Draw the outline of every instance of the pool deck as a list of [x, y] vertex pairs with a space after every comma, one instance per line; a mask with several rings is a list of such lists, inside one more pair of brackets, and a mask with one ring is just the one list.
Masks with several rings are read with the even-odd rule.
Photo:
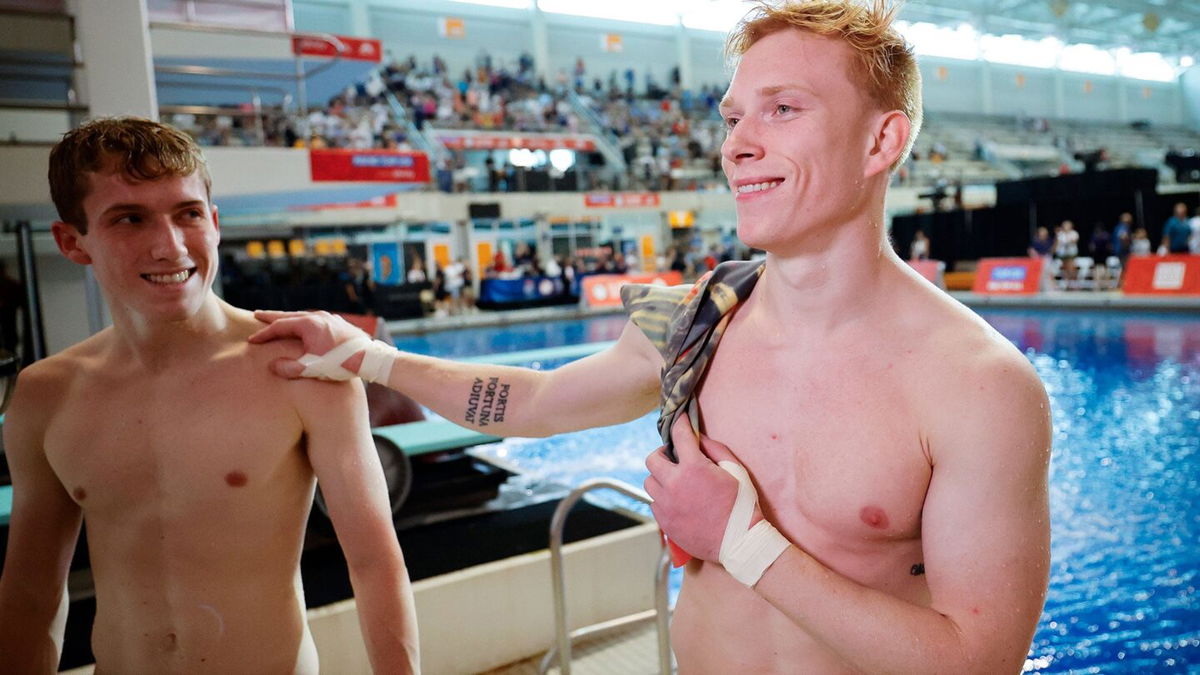
[[[1012, 295], [987, 295], [961, 291], [950, 291], [950, 295], [972, 309], [1008, 308], [1087, 310], [1148, 311], [1182, 313], [1200, 313], [1200, 296], [1139, 296], [1107, 291], [1050, 292], [1032, 296]], [[494, 327], [542, 321], [573, 320], [623, 313], [622, 307], [586, 308], [575, 305], [499, 311], [479, 311], [461, 315], [389, 321], [386, 326], [391, 335], [419, 334], [457, 329]]]

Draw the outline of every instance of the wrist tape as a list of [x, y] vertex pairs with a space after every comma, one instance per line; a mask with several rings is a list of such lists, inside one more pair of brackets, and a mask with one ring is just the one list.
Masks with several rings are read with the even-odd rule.
[[[373, 341], [363, 334], [347, 340], [322, 355], [307, 353], [299, 358], [298, 362], [305, 366], [300, 376], [320, 379], [342, 381], [360, 377], [367, 381], [386, 385], [397, 350], [390, 345], [378, 340]], [[345, 369], [341, 364], [360, 350], [365, 352], [357, 374]]]
[[719, 553], [719, 561], [735, 579], [748, 587], [753, 587], [768, 567], [777, 559], [790, 544], [776, 528], [764, 519], [750, 528], [750, 522], [758, 500], [756, 491], [746, 470], [736, 462], [726, 460], [718, 463], [719, 467], [736, 478], [739, 484], [737, 495], [726, 526]]

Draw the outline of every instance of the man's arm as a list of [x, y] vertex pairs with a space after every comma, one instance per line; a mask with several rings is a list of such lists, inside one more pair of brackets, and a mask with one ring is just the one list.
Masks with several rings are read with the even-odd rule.
[[393, 525], [386, 481], [370, 433], [365, 394], [362, 385], [356, 381], [336, 383], [307, 381], [291, 383], [294, 400], [305, 430], [307, 452], [348, 565], [361, 627], [374, 673], [419, 673], [417, 624], [410, 581]]
[[[662, 359], [655, 348], [636, 326], [628, 322], [616, 345], [552, 371], [537, 371], [525, 368], [459, 362], [403, 352], [397, 354], [385, 385], [422, 403], [453, 422], [500, 436], [547, 436], [562, 432], [619, 423], [641, 416], [657, 407]], [[282, 337], [300, 337], [307, 352], [321, 354], [362, 332], [338, 318], [325, 313], [306, 314], [258, 312], [256, 318], [275, 321], [250, 339], [254, 343]], [[272, 365], [278, 374], [296, 378], [302, 368], [296, 361], [282, 360]], [[348, 358], [342, 366], [355, 373], [363, 361], [361, 352]], [[492, 402], [484, 416], [484, 402]]]
[[0, 673], [52, 673], [57, 670], [65, 618], [59, 607], [65, 605], [65, 582], [81, 524], [81, 510], [71, 499], [46, 460], [42, 442], [43, 433], [53, 407], [52, 389], [41, 371], [32, 367], [22, 372], [4, 423], [4, 445], [13, 481], [13, 504], [6, 555], [0, 585]]
[[[924, 565], [931, 598], [930, 607], [916, 605], [856, 583], [823, 565], [793, 542], [765, 571], [753, 590], [857, 669], [872, 673], [1020, 673], [1042, 607], [1048, 580], [1049, 530], [1046, 477], [1051, 437], [1045, 391], [1032, 370], [1013, 355], [977, 372], [972, 382], [990, 382], [984, 397], [973, 386], [945, 395], [941, 427], [928, 437], [934, 468], [922, 515]], [[679, 472], [653, 457], [648, 463], [658, 478], [646, 483], [665, 533], [694, 555], [715, 561], [726, 523], [712, 516], [713, 508], [727, 515], [737, 489], [735, 480], [709, 465], [684, 466], [682, 448]], [[705, 445], [713, 460], [732, 458], [719, 456]], [[687, 503], [704, 494], [704, 504]]]

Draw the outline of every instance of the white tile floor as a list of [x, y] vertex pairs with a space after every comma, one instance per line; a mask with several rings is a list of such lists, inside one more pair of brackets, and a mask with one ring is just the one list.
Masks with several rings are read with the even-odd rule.
[[[598, 637], [577, 642], [573, 648], [571, 671], [573, 675], [658, 675], [657, 633], [653, 622], [643, 622], [624, 629], [614, 631]], [[542, 654], [535, 657], [490, 671], [484, 675], [537, 675], [537, 670]], [[557, 674], [559, 669], [555, 666], [548, 672]]]

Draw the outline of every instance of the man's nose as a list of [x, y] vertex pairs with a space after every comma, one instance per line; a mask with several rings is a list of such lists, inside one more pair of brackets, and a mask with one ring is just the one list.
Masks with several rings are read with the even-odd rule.
[[736, 123], [728, 132], [726, 138], [721, 147], [722, 156], [728, 162], [737, 164], [743, 161], [759, 159], [763, 156], [763, 146], [759, 139], [751, 119], [743, 118]]
[[168, 218], [162, 218], [153, 224], [153, 238], [151, 252], [155, 259], [168, 260], [176, 260], [185, 256], [187, 250], [185, 245], [184, 234], [180, 228]]

